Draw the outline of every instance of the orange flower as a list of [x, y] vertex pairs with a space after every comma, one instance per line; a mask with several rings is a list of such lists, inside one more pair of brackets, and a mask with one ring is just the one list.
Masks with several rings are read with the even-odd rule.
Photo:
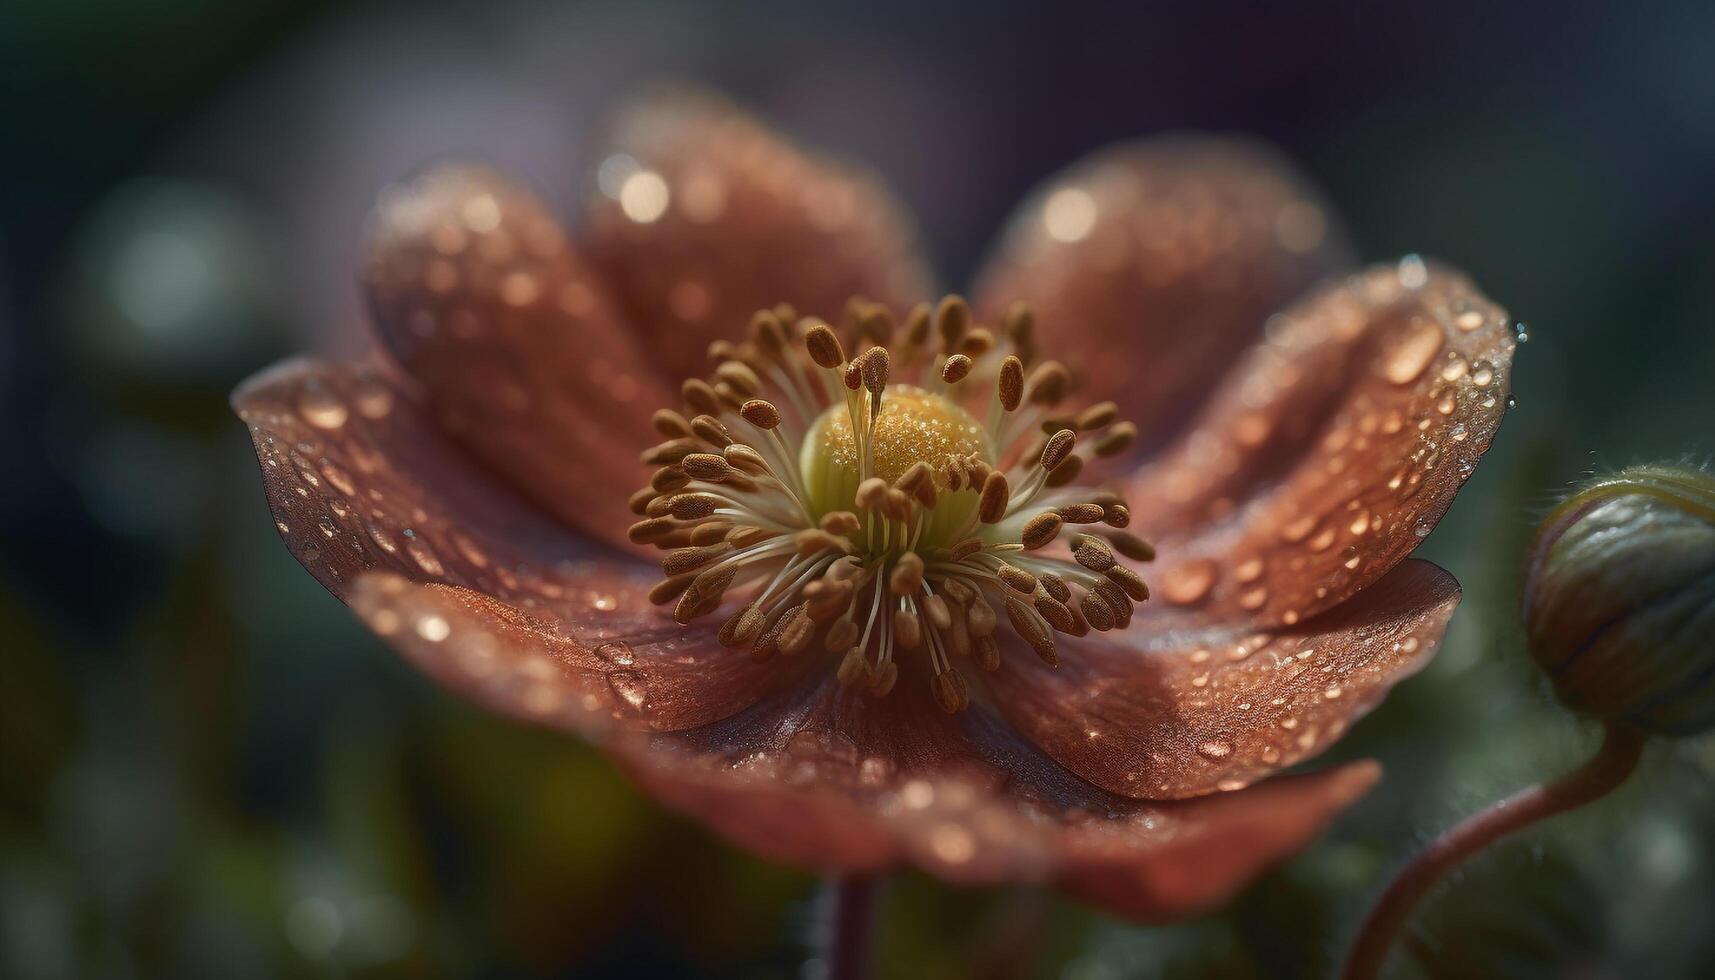
[[[1049, 605], [1061, 635], [1050, 668], [1012, 639], [997, 643], [998, 663], [952, 656], [927, 669], [957, 685], [840, 683], [841, 655], [815, 643], [767, 660], [719, 645], [719, 622], [680, 625], [649, 601], [660, 574], [626, 535], [652, 497], [629, 492], [648, 477], [637, 451], [660, 440], [651, 414], [705, 366], [711, 341], [738, 342], [754, 311], [782, 305], [835, 318], [855, 296], [900, 312], [934, 294], [906, 217], [874, 180], [801, 152], [722, 102], [674, 92], [621, 116], [579, 241], [571, 241], [529, 192], [480, 167], [437, 168], [382, 196], [365, 277], [382, 350], [364, 364], [285, 363], [242, 385], [233, 402], [252, 431], [275, 521], [295, 557], [378, 634], [435, 679], [499, 712], [577, 734], [600, 746], [649, 793], [766, 858], [829, 873], [870, 873], [910, 864], [955, 882], [1046, 881], [1133, 919], [1177, 918], [1214, 904], [1305, 843], [1379, 777], [1372, 762], [1271, 777], [1323, 750], [1434, 652], [1459, 595], [1445, 571], [1405, 557], [1436, 522], [1491, 440], [1504, 412], [1514, 340], [1507, 317], [1458, 274], [1413, 258], [1354, 274], [1325, 207], [1273, 153], [1239, 140], [1184, 137], [1107, 149], [1057, 177], [1023, 206], [974, 293], [976, 322], [1000, 325], [1014, 300], [1033, 304], [1040, 350], [1065, 363], [1089, 401], [1112, 400], [1137, 426], [1133, 448], [1101, 462], [1129, 505], [1129, 528], [1157, 542], [1156, 599], [1138, 605], [1130, 625], [1101, 632]], [[895, 661], [903, 674], [926, 671], [931, 649], [900, 646]]]

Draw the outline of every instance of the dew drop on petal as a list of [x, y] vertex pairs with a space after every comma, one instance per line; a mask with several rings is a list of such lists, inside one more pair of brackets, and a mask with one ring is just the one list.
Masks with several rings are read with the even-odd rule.
[[625, 704], [635, 710], [643, 708], [647, 700], [648, 689], [644, 679], [640, 674], [630, 671], [616, 671], [608, 674], [607, 679], [610, 690]]
[[1388, 353], [1384, 366], [1384, 374], [1390, 382], [1401, 385], [1410, 383], [1422, 375], [1442, 348], [1444, 341], [1444, 333], [1438, 323], [1425, 322], [1416, 326]]
[[1188, 605], [1202, 600], [1210, 592], [1216, 577], [1217, 567], [1213, 561], [1203, 560], [1186, 563], [1164, 573], [1161, 583], [1161, 594], [1168, 602], [1179, 605]]
[[344, 425], [350, 415], [346, 406], [337, 395], [323, 387], [317, 385], [305, 387], [299, 398], [298, 407], [303, 418], [312, 425], [324, 429], [336, 429]]

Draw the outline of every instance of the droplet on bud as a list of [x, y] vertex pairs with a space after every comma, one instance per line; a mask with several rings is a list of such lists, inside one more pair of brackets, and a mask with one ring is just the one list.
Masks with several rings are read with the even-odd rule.
[[1529, 557], [1523, 611], [1533, 657], [1548, 674], [1561, 701], [1572, 709], [1601, 719], [1631, 723], [1655, 735], [1693, 735], [1715, 726], [1715, 476], [1690, 468], [1646, 464], [1586, 484], [1556, 509], [1540, 528]]

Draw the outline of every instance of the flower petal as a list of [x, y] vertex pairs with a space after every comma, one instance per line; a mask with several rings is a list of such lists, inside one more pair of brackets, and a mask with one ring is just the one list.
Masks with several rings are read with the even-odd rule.
[[1240, 787], [1322, 751], [1379, 702], [1393, 684], [1425, 666], [1438, 644], [1460, 595], [1451, 576], [1428, 562], [1409, 561], [1356, 597], [1312, 622], [1270, 632], [1152, 630], [1142, 618], [1127, 631], [1064, 641], [1058, 669], [1048, 670], [1026, 653], [985, 678], [998, 709], [1009, 722], [1065, 767], [1111, 792], [1139, 798], [1172, 799]]
[[1071, 352], [1062, 359], [1082, 373], [1089, 400], [1114, 399], [1141, 430], [1143, 444], [1154, 444], [1176, 432], [1224, 370], [1259, 335], [1266, 317], [1320, 279], [1350, 265], [1348, 249], [1325, 204], [1306, 180], [1271, 148], [1238, 138], [1185, 135], [1123, 144], [1097, 152], [1050, 179], [1019, 208], [976, 290], [980, 310], [993, 319], [1018, 299], [1034, 305], [1043, 344]]
[[705, 724], [746, 707], [792, 676], [778, 664], [758, 665], [717, 647], [708, 627], [683, 628], [651, 606], [646, 595], [657, 576], [644, 564], [597, 551], [545, 518], [453, 448], [406, 393], [369, 368], [291, 362], [254, 377], [234, 394], [234, 405], [251, 429], [275, 523], [294, 556], [337, 597], [353, 606], [371, 628], [444, 684], [469, 691], [495, 709], [537, 720], [616, 718], [627, 726], [663, 730]]
[[656, 440], [648, 420], [669, 394], [642, 358], [588, 265], [573, 250], [555, 221], [532, 194], [491, 171], [474, 166], [441, 166], [384, 193], [375, 211], [364, 279], [379, 332], [392, 354], [427, 390], [427, 404], [440, 425], [547, 511], [599, 538], [627, 548], [623, 531], [633, 521], [625, 501], [646, 476], [637, 454]]
[[903, 685], [877, 702], [824, 682], [703, 730], [657, 738], [646, 750], [622, 749], [616, 753], [647, 792], [694, 816], [739, 846], [775, 861], [826, 873], [874, 873], [907, 864], [961, 884], [1049, 882], [1126, 917], [1157, 922], [1191, 915], [1229, 897], [1267, 867], [1299, 849], [1374, 782], [1378, 769], [1367, 763], [1268, 782], [1249, 791], [1193, 800], [1146, 804], [1114, 796], [1073, 777], [979, 706], [954, 719], [939, 712], [920, 685]]
[[905, 211], [874, 177], [798, 149], [722, 99], [702, 93], [674, 89], [645, 100], [617, 117], [589, 210], [588, 233], [591, 251], [633, 320], [643, 331], [657, 364], [674, 380], [707, 372], [706, 345], [716, 338], [735, 339], [756, 310], [787, 301], [803, 312], [834, 319], [854, 294], [903, 306], [931, 295], [930, 273], [916, 251], [915, 232]]
[[1517, 343], [1505, 312], [1478, 293], [1462, 274], [1409, 258], [1328, 287], [1271, 321], [1268, 339], [1248, 354], [1182, 438], [1139, 472], [1128, 489], [1134, 525], [1156, 538], [1162, 569], [1152, 581], [1162, 605], [1154, 613], [1185, 624], [1240, 623], [1263, 627], [1300, 622], [1343, 601], [1393, 568], [1432, 529], [1489, 445], [1507, 408], [1511, 361]]

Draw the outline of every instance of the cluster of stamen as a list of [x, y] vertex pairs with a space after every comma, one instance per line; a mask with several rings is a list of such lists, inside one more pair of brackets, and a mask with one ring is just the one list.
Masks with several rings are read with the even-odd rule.
[[[754, 315], [747, 340], [712, 344], [713, 374], [682, 385], [688, 414], [663, 408], [653, 420], [664, 441], [642, 455], [657, 471], [630, 504], [642, 519], [630, 528], [630, 540], [662, 548], [665, 578], [650, 594], [683, 624], [716, 611], [730, 592], [746, 597], [719, 629], [719, 641], [761, 659], [798, 655], [817, 646], [839, 656], [839, 681], [880, 696], [894, 688], [902, 656], [924, 663], [937, 704], [954, 713], [970, 702], [958, 657], [993, 671], [1002, 662], [996, 635], [1002, 616], [1043, 662], [1058, 664], [1055, 635], [1124, 628], [1149, 589], [1119, 558], [1148, 562], [1152, 547], [1126, 530], [1131, 514], [1118, 494], [1074, 486], [1085, 463], [1080, 435], [1097, 457], [1124, 453], [1137, 435], [1110, 402], [1059, 415], [1072, 378], [1058, 361], [1037, 361], [1030, 310], [1015, 304], [998, 331], [974, 324], [966, 302], [955, 296], [911, 310], [901, 326], [888, 306], [857, 299], [848, 304], [840, 329], [783, 305]], [[988, 405], [981, 422], [966, 408], [986, 393]]]

